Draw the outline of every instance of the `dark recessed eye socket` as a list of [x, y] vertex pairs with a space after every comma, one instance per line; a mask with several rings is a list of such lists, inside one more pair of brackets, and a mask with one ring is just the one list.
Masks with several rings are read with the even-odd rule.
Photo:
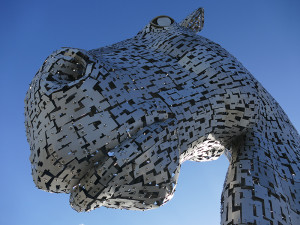
[[167, 16], [162, 15], [164, 16], [159, 16], [155, 18], [151, 21], [151, 24], [157, 27], [167, 27], [173, 24], [174, 22], [174, 21], [171, 17]]

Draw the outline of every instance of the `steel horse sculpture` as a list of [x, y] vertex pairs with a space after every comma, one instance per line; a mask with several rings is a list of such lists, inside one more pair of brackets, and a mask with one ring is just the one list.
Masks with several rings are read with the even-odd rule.
[[299, 135], [280, 106], [252, 75], [246, 70], [238, 60], [217, 44], [196, 34], [203, 28], [203, 9], [199, 8], [178, 24], [168, 16], [156, 17], [134, 37], [113, 45], [87, 51], [74, 48], [64, 48], [55, 52], [48, 57], [35, 76], [26, 95], [25, 110], [27, 136], [31, 151], [32, 176], [37, 187], [50, 192], [61, 193], [70, 193], [70, 204], [77, 211], [89, 211], [101, 206], [112, 208], [139, 210], [146, 210], [159, 207], [172, 198], [176, 186], [181, 164], [188, 160], [203, 162], [216, 159], [225, 152], [230, 162], [221, 198], [221, 224], [294, 224], [299, 224], [300, 199], [299, 176]]

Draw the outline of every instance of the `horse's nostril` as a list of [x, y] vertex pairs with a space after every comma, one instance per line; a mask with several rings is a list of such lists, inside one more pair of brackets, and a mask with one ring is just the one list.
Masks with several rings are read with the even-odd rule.
[[79, 79], [84, 76], [86, 68], [87, 63], [85, 59], [84, 60], [84, 55], [79, 52], [75, 52], [70, 50], [67, 50], [67, 51], [56, 56], [56, 59], [52, 66], [49, 74], [47, 78], [47, 81], [51, 81], [55, 82], [59, 84], [65, 84]]

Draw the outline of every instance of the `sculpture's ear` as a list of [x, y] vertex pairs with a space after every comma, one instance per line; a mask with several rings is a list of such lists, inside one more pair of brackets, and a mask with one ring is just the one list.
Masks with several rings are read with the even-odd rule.
[[204, 10], [203, 8], [199, 8], [185, 18], [184, 20], [179, 23], [180, 26], [188, 28], [196, 33], [200, 32], [203, 28], [204, 24]]

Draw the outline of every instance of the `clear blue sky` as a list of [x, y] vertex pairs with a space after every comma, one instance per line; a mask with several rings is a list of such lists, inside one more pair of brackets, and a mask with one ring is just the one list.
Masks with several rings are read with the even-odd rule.
[[219, 224], [220, 196], [228, 165], [228, 161], [223, 157], [217, 161], [206, 163], [183, 163], [175, 198], [159, 209], [143, 212], [116, 210], [100, 208], [88, 213], [77, 213], [68, 206], [68, 195], [52, 194], [36, 189], [30, 175], [29, 148], [25, 135], [23, 110], [25, 93], [32, 78], [44, 60], [51, 52], [64, 46], [91, 49], [111, 44], [133, 36], [153, 18], [159, 15], [169, 15], [178, 22], [199, 6], [205, 7], [205, 28], [200, 34], [220, 44], [240, 60], [243, 64], [263, 85], [281, 105], [298, 131], [300, 127], [300, 43], [300, 3], [296, 0], [254, 0], [250, 1], [232, 0], [183, 0], [154, 0], [148, 1], [136, 0], [90, 1], [65, 1], [61, 0], [41, 1], [15, 1], [3, 0], [0, 4], [0, 60], [1, 64], [0, 89], [1, 108], [0, 113], [1, 126], [0, 145], [1, 154], [0, 207], [0, 224], [11, 225], [75, 225], [152, 224], [187, 224], [192, 225], [196, 224], [213, 225]]

